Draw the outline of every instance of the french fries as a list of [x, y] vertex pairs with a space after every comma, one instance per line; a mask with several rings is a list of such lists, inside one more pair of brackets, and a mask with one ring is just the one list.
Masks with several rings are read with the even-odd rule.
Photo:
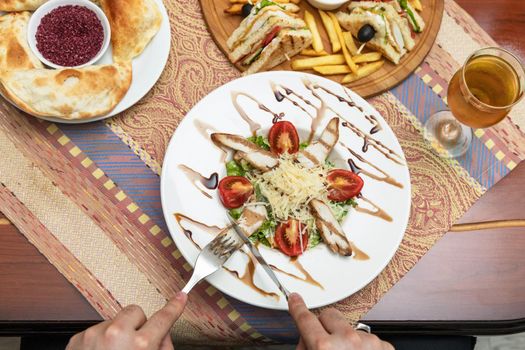
[[[297, 4], [302, 0], [271, 0], [277, 3], [292, 3]], [[249, 0], [230, 0], [228, 1], [232, 4], [245, 4], [249, 2]], [[253, 3], [257, 2], [255, 0], [251, 2]]]
[[344, 42], [343, 34], [338, 21], [334, 13], [330, 12], [328, 13], [331, 19], [339, 41], [342, 45], [342, 49], [345, 60], [352, 72], [356, 73], [357, 71], [357, 67], [355, 63], [353, 61]]
[[329, 54], [323, 49], [322, 51], [318, 52], [313, 49], [305, 49], [301, 51], [300, 54], [306, 56], [325, 56]]
[[338, 65], [313, 66], [313, 70], [323, 75], [335, 75], [340, 74], [351, 73], [352, 72], [350, 68], [347, 64], [340, 64]]
[[361, 54], [353, 56], [352, 59], [355, 63], [364, 63], [373, 62], [377, 61], [381, 59], [382, 55], [380, 52], [368, 52], [370, 53]]
[[[343, 76], [342, 82], [343, 84], [352, 82], [356, 80], [364, 77], [371, 74], [376, 71], [380, 69], [383, 65], [384, 64], [384, 60], [380, 60], [380, 61], [369, 63], [362, 66], [358, 68], [357, 72], [349, 74], [344, 77]], [[319, 68], [325, 68], [323, 67], [316, 67]]]
[[228, 8], [224, 10], [225, 13], [233, 15], [238, 15], [242, 13], [242, 8], [243, 4], [241, 3], [235, 3]]
[[346, 46], [351, 54], [353, 56], [357, 55], [357, 50], [358, 50], [356, 46], [351, 33], [349, 32], [343, 32], [343, 36], [344, 42]]
[[312, 34], [312, 46], [315, 51], [318, 52], [324, 51], [324, 48], [320, 34], [314, 17], [309, 11], [305, 10], [304, 17], [304, 19], [306, 23]]
[[345, 64], [346, 62], [344, 56], [340, 54], [335, 55], [331, 55], [315, 57], [302, 59], [296, 59], [291, 62], [291, 68], [294, 70], [302, 70], [311, 69], [318, 66], [335, 65]]
[[340, 51], [341, 51], [341, 44], [339, 40], [332, 21], [329, 15], [325, 12], [319, 9], [319, 13], [324, 26], [329, 38], [332, 48], [332, 53], [336, 53]]
[[420, 1], [421, 0], [409, 0], [410, 5], [415, 9], [418, 11], [422, 11], [423, 7], [422, 9], [422, 5]]

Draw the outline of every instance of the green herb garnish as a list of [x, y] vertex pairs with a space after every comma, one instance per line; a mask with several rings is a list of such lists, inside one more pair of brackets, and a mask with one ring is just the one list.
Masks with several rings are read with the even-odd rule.
[[306, 142], [301, 142], [299, 146], [299, 149], [302, 150], [309, 146], [309, 143], [305, 141]]

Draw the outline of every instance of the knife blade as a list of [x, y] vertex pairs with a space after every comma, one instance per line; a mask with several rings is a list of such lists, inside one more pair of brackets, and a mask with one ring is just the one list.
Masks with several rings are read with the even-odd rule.
[[242, 229], [232, 217], [228, 212], [227, 215], [229, 219], [232, 226], [238, 235], [249, 249], [259, 263], [267, 274], [278, 287], [280, 291], [284, 294], [287, 300], [289, 296], [290, 292], [282, 285], [273, 271], [269, 266], [258, 250], [244, 233]]

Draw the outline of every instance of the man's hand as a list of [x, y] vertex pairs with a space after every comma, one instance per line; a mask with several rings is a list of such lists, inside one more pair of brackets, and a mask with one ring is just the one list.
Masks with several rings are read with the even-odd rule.
[[300, 295], [296, 293], [292, 293], [289, 298], [289, 310], [292, 317], [295, 321], [298, 329], [301, 335], [300, 341], [297, 347], [298, 350], [327, 350], [331, 349], [344, 350], [395, 350], [389, 343], [380, 340], [377, 336], [360, 331], [356, 331], [344, 318], [342, 314], [337, 310], [332, 308], [324, 310], [318, 318], [308, 310], [303, 300]]
[[136, 305], [130, 305], [122, 309], [113, 320], [106, 321], [91, 327], [84, 331], [73, 336], [70, 340], [66, 350], [114, 350], [118, 349], [141, 350], [174, 350], [169, 332], [175, 321], [179, 318], [183, 311], [187, 301], [187, 295], [179, 291], [163, 308], [158, 311], [148, 320], [142, 309]]

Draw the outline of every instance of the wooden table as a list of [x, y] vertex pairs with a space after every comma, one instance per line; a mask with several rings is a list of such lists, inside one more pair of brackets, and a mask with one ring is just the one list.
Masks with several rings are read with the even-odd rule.
[[[514, 228], [461, 233], [447, 233], [428, 253], [365, 317], [365, 321], [381, 332], [417, 332], [479, 334], [511, 333], [525, 330], [525, 229]], [[50, 332], [55, 333], [70, 333], [100, 320], [100, 317], [75, 288], [0, 214], [0, 335], [21, 335]], [[520, 0], [457, 0], [498, 43], [525, 58], [525, 50], [521, 36], [525, 31], [525, 4]], [[519, 218], [525, 218], [525, 164], [522, 163], [508, 176], [491, 189], [460, 221], [465, 222]]]

